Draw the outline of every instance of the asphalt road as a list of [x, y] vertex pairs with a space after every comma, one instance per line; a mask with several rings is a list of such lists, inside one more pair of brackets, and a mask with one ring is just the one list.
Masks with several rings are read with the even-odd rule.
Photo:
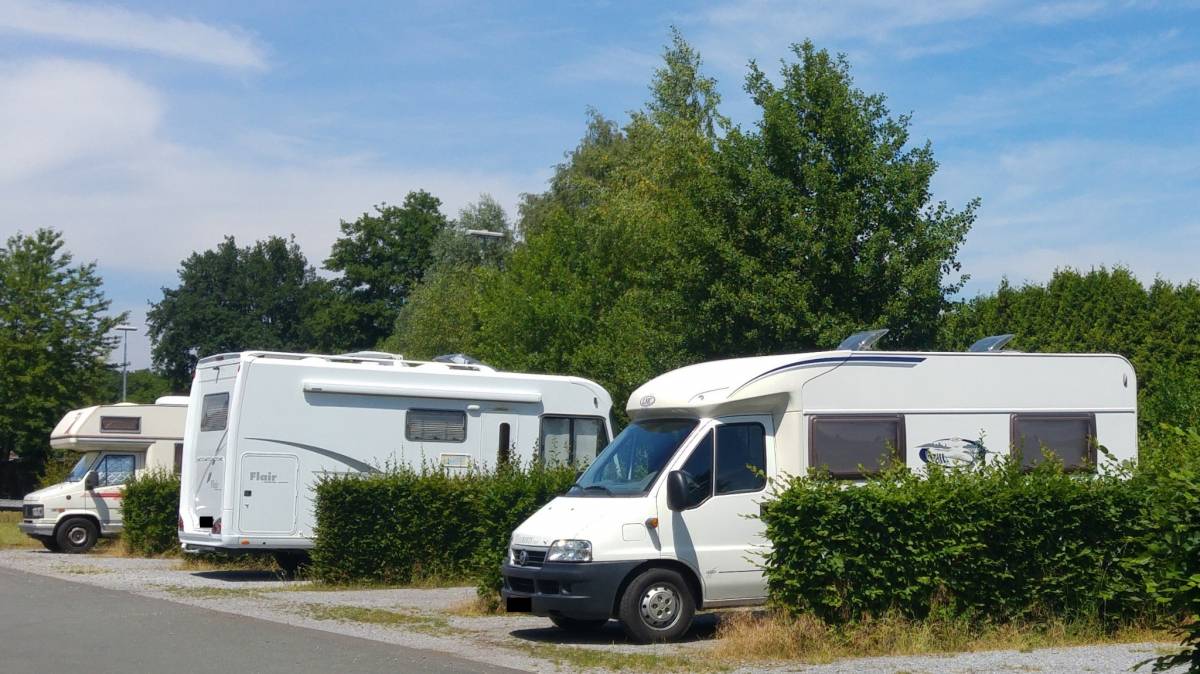
[[244, 617], [0, 568], [0, 674], [75, 671], [93, 674], [144, 672], [242, 672], [295, 674], [340, 672], [437, 673], [494, 673], [515, 671], [434, 653]]

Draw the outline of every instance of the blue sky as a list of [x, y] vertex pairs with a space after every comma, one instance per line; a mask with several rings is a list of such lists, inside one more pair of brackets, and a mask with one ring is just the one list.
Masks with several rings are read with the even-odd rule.
[[[961, 255], [971, 294], [993, 288], [1000, 278], [1041, 281], [1059, 266], [1127, 265], [1143, 278], [1193, 279], [1200, 235], [1200, 2], [1069, 0], [1036, 4], [1004, 0], [785, 2], [736, 0], [693, 3], [251, 2], [79, 3], [0, 0], [0, 237], [46, 225], [60, 229], [78, 258], [97, 261], [110, 297], [140, 325], [148, 301], [175, 282], [178, 262], [193, 250], [211, 248], [227, 233], [245, 242], [272, 234], [294, 234], [316, 267], [338, 234], [338, 221], [422, 187], [441, 197], [450, 215], [485, 191], [512, 210], [522, 192], [541, 191], [555, 163], [580, 139], [588, 106], [618, 120], [645, 100], [648, 82], [673, 24], [697, 47], [724, 94], [724, 112], [746, 127], [757, 117], [740, 86], [750, 58], [772, 72], [790, 44], [806, 38], [848, 55], [860, 88], [886, 94], [893, 113], [913, 113], [913, 139], [930, 139], [942, 167], [934, 183], [935, 198], [959, 206], [978, 195], [984, 203]], [[148, 346], [143, 336], [130, 341], [133, 366], [148, 364]]]

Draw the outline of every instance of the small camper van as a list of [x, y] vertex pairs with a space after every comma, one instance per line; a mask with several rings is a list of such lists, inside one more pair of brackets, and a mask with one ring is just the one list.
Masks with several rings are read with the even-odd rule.
[[258, 551], [274, 553], [285, 569], [303, 555], [293, 554], [311, 547], [314, 523], [312, 488], [320, 477], [331, 474], [373, 472], [391, 466], [440, 467], [454, 474], [493, 468], [502, 460], [525, 462], [536, 456], [547, 461], [587, 465], [611, 438], [611, 396], [598, 384], [581, 378], [500, 372], [461, 356], [440, 362], [420, 362], [375, 352], [330, 356], [260, 352], [246, 352], [206, 357], [197, 363], [187, 424], [180, 510], [180, 541], [185, 551]]
[[568, 490], [522, 523], [512, 535], [509, 556], [502, 568], [507, 609], [547, 616], [564, 629], [593, 629], [616, 617], [634, 641], [674, 640], [687, 630], [695, 610], [762, 603], [767, 593], [761, 564], [769, 543], [756, 516], [777, 478], [821, 467], [837, 478], [854, 482], [882, 469], [885, 461], [898, 461], [917, 471], [927, 464], [967, 466], [1012, 453], [1027, 465], [1042, 461], [1050, 450], [1072, 470], [1098, 470], [1097, 445], [1103, 445], [1118, 461], [1137, 457], [1136, 382], [1132, 365], [1122, 356], [1095, 354], [1029, 354], [997, 350], [1003, 339], [982, 342], [966, 353], [881, 352], [862, 349], [879, 336], [858, 336], [835, 351], [747, 358], [702, 363], [663, 374], [638, 388], [626, 403], [631, 422]]
[[152, 405], [125, 403], [97, 406], [71, 411], [57, 424], [50, 437], [51, 447], [81, 453], [66, 481], [25, 495], [20, 530], [39, 541], [50, 551], [81, 553], [93, 548], [99, 536], [114, 536], [122, 530], [122, 497], [125, 483], [139, 472], [159, 469], [178, 472], [182, 461], [182, 439], [188, 399], [184, 397], [162, 397]]

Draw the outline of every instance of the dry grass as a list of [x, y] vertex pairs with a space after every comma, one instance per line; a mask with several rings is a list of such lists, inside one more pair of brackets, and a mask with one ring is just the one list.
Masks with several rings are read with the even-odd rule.
[[962, 621], [914, 621], [892, 616], [841, 626], [831, 626], [810, 615], [791, 617], [763, 612], [729, 613], [720, 625], [712, 654], [721, 661], [732, 662], [789, 660], [817, 663], [852, 657], [930, 654], [968, 651], [1009, 650], [1028, 651], [1041, 648], [1106, 643], [1124, 643], [1172, 640], [1169, 631], [1147, 626], [1129, 626], [1111, 630], [1091, 621], [978, 625]]
[[19, 531], [17, 527], [22, 518], [20, 511], [0, 511], [0, 549], [25, 548], [40, 548], [41, 544], [36, 540]]
[[169, 555], [171, 557], [178, 557], [177, 569], [191, 571], [280, 571], [273, 558], [268, 555], [249, 554], [237, 555], [197, 554]]
[[307, 604], [302, 609], [304, 614], [318, 620], [333, 620], [345, 622], [353, 622], [377, 625], [403, 627], [409, 630], [439, 636], [445, 636], [461, 631], [450, 626], [444, 617], [376, 608], [349, 606], [334, 606], [318, 604]]

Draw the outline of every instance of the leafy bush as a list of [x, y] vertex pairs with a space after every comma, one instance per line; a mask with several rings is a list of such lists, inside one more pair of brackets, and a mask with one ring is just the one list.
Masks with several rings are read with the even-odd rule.
[[127, 551], [146, 556], [158, 555], [178, 548], [177, 527], [180, 496], [180, 477], [164, 470], [145, 472], [127, 484], [125, 488], [123, 502], [123, 537]]
[[403, 584], [429, 578], [478, 580], [483, 594], [499, 587], [498, 568], [507, 546], [509, 535], [519, 523], [574, 482], [572, 468], [535, 466], [501, 466], [495, 473], [475, 472], [464, 475], [449, 475], [444, 470], [396, 468], [380, 474], [332, 476], [316, 486], [316, 532], [310, 573], [318, 580], [335, 583], [364, 582]]

